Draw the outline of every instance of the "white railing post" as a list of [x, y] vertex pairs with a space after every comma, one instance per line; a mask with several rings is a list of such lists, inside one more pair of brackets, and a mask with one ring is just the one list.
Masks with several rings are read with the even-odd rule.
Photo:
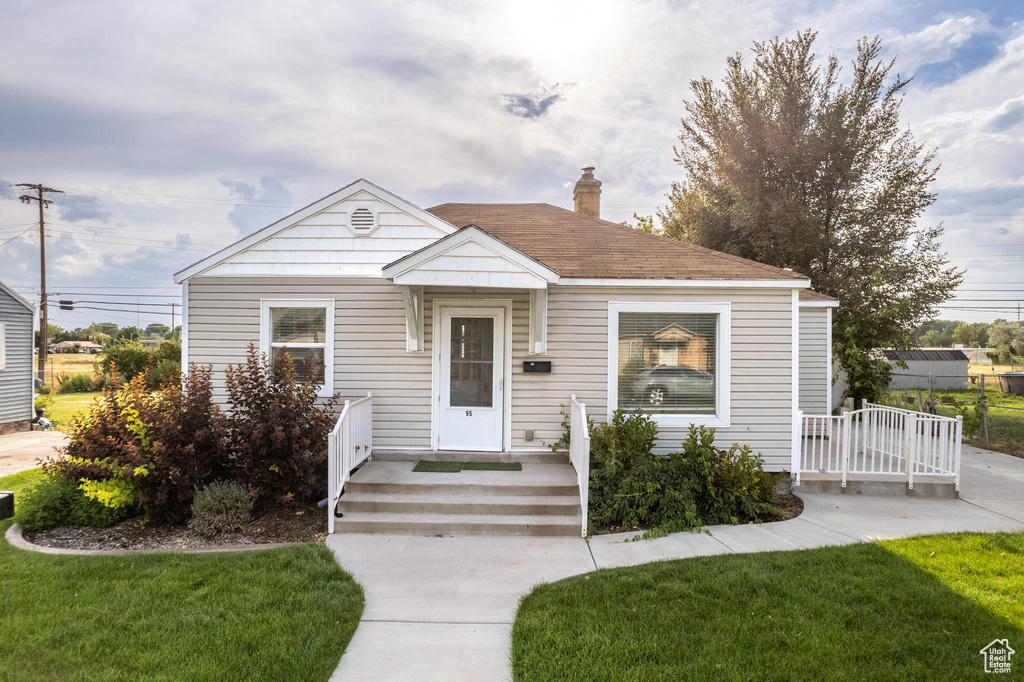
[[845, 488], [847, 485], [847, 477], [849, 469], [849, 461], [852, 421], [851, 413], [847, 412], [843, 414], [842, 428], [841, 459], [841, 487]]
[[953, 448], [954, 448], [953, 457], [953, 461], [955, 490], [959, 493], [960, 487], [960, 479], [962, 435], [962, 431], [963, 415], [958, 415], [956, 419]]
[[334, 491], [335, 487], [335, 482], [338, 476], [337, 449], [334, 429], [328, 437], [328, 489], [327, 493], [328, 511], [328, 533], [333, 534], [335, 525], [335, 511], [334, 507], [335, 495]]
[[569, 418], [570, 434], [569, 450], [570, 462], [576, 471], [582, 519], [581, 524], [582, 537], [587, 538], [588, 528], [589, 472], [590, 446], [589, 424], [586, 414], [586, 408], [585, 404], [578, 402], [574, 393], [570, 395], [570, 414]]
[[908, 489], [913, 489], [914, 470], [916, 466], [917, 454], [916, 450], [917, 418], [914, 414], [905, 415], [904, 424], [903, 444], [904, 461], [907, 469], [908, 483]]
[[791, 458], [791, 466], [795, 479], [794, 486], [799, 487], [801, 483], [801, 479], [800, 475], [802, 467], [803, 446], [806, 442], [803, 436], [803, 411], [797, 410], [794, 414], [794, 418], [792, 427], [791, 446], [792, 453]]

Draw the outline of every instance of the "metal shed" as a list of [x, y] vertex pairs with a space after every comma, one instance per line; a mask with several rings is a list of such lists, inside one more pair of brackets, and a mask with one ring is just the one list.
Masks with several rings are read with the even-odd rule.
[[[969, 359], [962, 350], [942, 349], [917, 349], [913, 350], [883, 350], [886, 360], [893, 365], [893, 373], [889, 388], [893, 390], [906, 389], [960, 389], [967, 388], [969, 383], [968, 368]], [[906, 368], [896, 365], [900, 361], [906, 364]]]
[[28, 430], [33, 414], [33, 326], [35, 309], [33, 305], [0, 280], [0, 434]]

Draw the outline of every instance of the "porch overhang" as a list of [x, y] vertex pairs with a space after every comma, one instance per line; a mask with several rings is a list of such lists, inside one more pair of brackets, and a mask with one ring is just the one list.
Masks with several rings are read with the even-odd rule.
[[470, 225], [384, 267], [381, 274], [401, 288], [406, 311], [407, 351], [423, 351], [423, 287], [447, 287], [501, 289], [526, 289], [530, 291], [529, 354], [546, 354], [547, 302], [547, 286], [559, 281], [559, 273], [477, 227]]

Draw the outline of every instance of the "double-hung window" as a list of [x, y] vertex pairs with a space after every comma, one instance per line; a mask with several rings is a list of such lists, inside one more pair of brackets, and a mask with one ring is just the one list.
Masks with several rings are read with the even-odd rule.
[[610, 302], [609, 307], [609, 385], [608, 396], [609, 414], [618, 407], [627, 412], [641, 411], [663, 426], [687, 426], [691, 424], [729, 426], [730, 340], [730, 304], [702, 303]]
[[334, 301], [309, 299], [271, 300], [261, 300], [261, 350], [273, 361], [282, 353], [287, 353], [294, 363], [297, 377], [301, 379], [312, 376], [319, 385], [319, 395], [327, 397], [333, 394]]

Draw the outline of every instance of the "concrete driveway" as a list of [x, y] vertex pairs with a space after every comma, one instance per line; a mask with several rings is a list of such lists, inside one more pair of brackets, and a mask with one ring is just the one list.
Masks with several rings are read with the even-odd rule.
[[627, 542], [635, 533], [595, 536], [589, 542], [576, 538], [500, 537], [423, 537], [394, 535], [334, 534], [326, 541], [338, 560], [365, 588], [366, 610], [332, 680], [490, 681], [511, 679], [510, 663], [511, 629], [520, 598], [536, 585], [602, 568], [717, 554], [797, 549], [962, 530], [991, 532], [1024, 530], [1024, 460], [963, 446], [961, 500], [852, 495], [802, 494], [806, 507], [801, 517], [783, 522], [759, 525], [710, 527], [706, 533], [679, 533], [655, 540]]
[[66, 437], [62, 432], [51, 430], [49, 431], [31, 431], [0, 436], [0, 476], [3, 476], [34, 468], [39, 465], [37, 460], [55, 454], [54, 448], [66, 445]]

